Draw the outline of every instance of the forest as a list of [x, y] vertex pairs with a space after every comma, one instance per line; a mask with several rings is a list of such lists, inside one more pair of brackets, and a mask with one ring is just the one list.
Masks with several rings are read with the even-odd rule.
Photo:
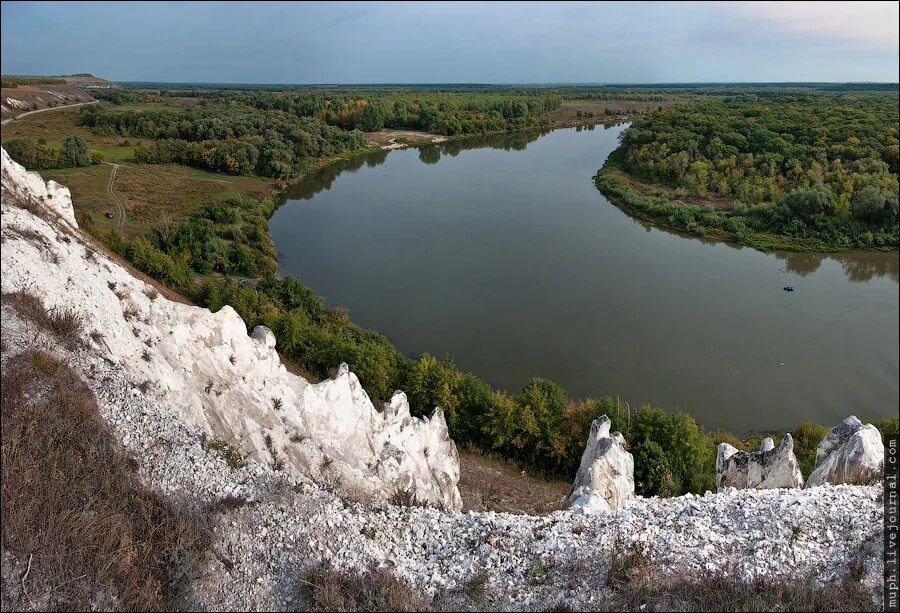
[[[638, 119], [623, 134], [620, 148], [607, 162], [596, 178], [598, 186], [613, 202], [649, 219], [690, 232], [724, 237], [759, 246], [797, 247], [815, 249], [896, 248], [898, 199], [898, 97], [896, 93], [780, 95], [766, 99], [747, 93], [718, 100], [677, 105]], [[671, 188], [667, 193], [648, 194], [628, 178]]]
[[276, 110], [264, 111], [243, 106], [223, 106], [219, 107], [175, 108], [162, 110], [121, 110], [105, 111], [89, 108], [80, 114], [77, 123], [100, 135], [134, 137], [152, 139], [152, 145], [138, 147], [133, 155], [137, 163], [179, 163], [238, 175], [249, 174], [281, 178], [287, 178], [301, 172], [317, 159], [364, 147], [365, 142], [359, 130], [344, 130], [314, 118], [302, 117]]

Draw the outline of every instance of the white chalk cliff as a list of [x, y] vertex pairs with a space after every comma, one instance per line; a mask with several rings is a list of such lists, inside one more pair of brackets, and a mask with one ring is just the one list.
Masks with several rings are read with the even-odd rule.
[[69, 189], [26, 170], [2, 151], [2, 292], [26, 291], [40, 298], [47, 309], [73, 309], [83, 318], [91, 349], [125, 370], [133, 381], [144, 382], [171, 405], [172, 414], [248, 456], [317, 483], [326, 483], [350, 497], [365, 501], [386, 500], [400, 489], [430, 504], [455, 511], [463, 505], [458, 491], [459, 463], [455, 444], [449, 437], [443, 413], [437, 408], [429, 419], [411, 418], [405, 394], [397, 392], [382, 412], [375, 408], [355, 375], [343, 364], [334, 379], [312, 384], [286, 370], [275, 349], [276, 339], [269, 329], [258, 327], [249, 336], [244, 322], [230, 306], [215, 312], [167, 299], [106, 255], [77, 229]]
[[805, 483], [807, 488], [829, 483], [835, 484], [862, 481], [876, 477], [883, 467], [885, 449], [880, 433], [873, 424], [864, 424], [854, 416], [850, 416], [829, 431], [817, 448], [815, 467]]
[[634, 496], [633, 457], [626, 449], [625, 439], [619, 431], [610, 434], [611, 420], [604, 415], [592, 422], [590, 432], [577, 474], [567, 501], [573, 510], [588, 513], [620, 509]]
[[803, 487], [803, 478], [793, 451], [793, 440], [791, 434], [786, 434], [779, 445], [775, 448], [773, 439], [767, 438], [763, 440], [758, 451], [752, 452], [740, 451], [728, 443], [720, 443], [717, 450], [716, 467], [716, 483], [717, 491], [722, 491], [725, 487], [762, 489], [777, 488], [788, 488]]

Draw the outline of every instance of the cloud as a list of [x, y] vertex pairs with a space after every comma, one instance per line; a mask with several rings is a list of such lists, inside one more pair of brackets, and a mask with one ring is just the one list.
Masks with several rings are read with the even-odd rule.
[[900, 39], [900, 28], [897, 23], [900, 16], [900, 2], [777, 2], [763, 1], [756, 2], [726, 3], [725, 7], [740, 16], [765, 22], [771, 28], [784, 32], [810, 36], [879, 44], [886, 43], [897, 44]]

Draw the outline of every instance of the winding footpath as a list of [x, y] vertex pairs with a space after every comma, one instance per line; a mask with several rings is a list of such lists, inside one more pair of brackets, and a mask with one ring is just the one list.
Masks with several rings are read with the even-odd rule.
[[119, 166], [120, 165], [106, 162], [104, 164], [111, 166], [112, 168], [106, 190], [108, 194], [115, 204], [118, 212], [118, 217], [116, 225], [116, 229], [119, 234], [123, 233], [125, 217], [125, 208], [121, 201], [114, 193], [113, 187]]
[[6, 125], [11, 122], [25, 117], [31, 115], [47, 111], [55, 110], [78, 107], [79, 106], [94, 104], [100, 102], [97, 100], [79, 103], [74, 104], [52, 107], [30, 111], [0, 121], [0, 125]]

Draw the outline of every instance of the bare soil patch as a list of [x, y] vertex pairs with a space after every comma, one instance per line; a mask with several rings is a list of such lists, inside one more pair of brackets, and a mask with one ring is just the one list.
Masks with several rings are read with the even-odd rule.
[[411, 144], [425, 142], [442, 142], [448, 139], [446, 136], [426, 132], [405, 130], [384, 130], [376, 132], [365, 132], [364, 135], [367, 143], [371, 146], [378, 146], [384, 149], [390, 149], [401, 148]]
[[551, 481], [529, 475], [511, 463], [490, 458], [470, 450], [460, 449], [460, 475], [459, 487], [465, 510], [484, 510], [524, 514], [545, 514], [561, 508], [562, 501], [568, 494], [571, 487], [570, 483], [558, 481]]

